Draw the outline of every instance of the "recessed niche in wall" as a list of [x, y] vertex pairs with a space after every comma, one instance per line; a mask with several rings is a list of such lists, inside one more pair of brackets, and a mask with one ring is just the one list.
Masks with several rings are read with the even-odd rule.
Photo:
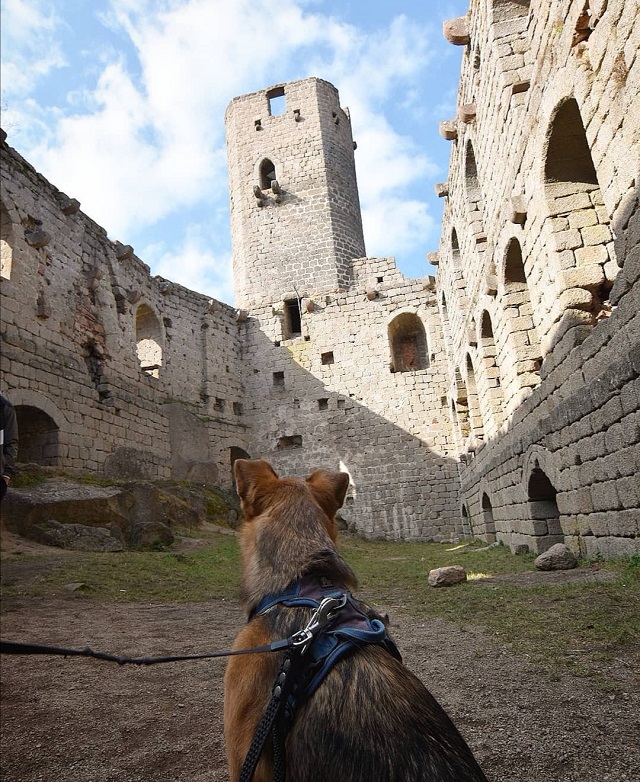
[[345, 409], [346, 405], [346, 400], [342, 399], [338, 399], [337, 402], [337, 408], [340, 409]]
[[235, 415], [240, 416], [243, 414], [243, 407], [242, 403], [237, 402], [233, 402], [233, 411]]
[[321, 354], [321, 363], [324, 365], [329, 365], [334, 363], [334, 355], [332, 351], [330, 351]]
[[318, 409], [321, 410], [327, 410], [328, 408], [328, 401], [330, 401], [326, 398], [320, 398], [322, 399], [318, 399]]
[[225, 408], [225, 400], [221, 398], [216, 398], [213, 406], [215, 411], [220, 412], [224, 412]]
[[273, 372], [273, 383], [274, 387], [280, 388], [284, 388], [285, 384], [285, 377], [283, 371]]
[[302, 435], [293, 435], [291, 436], [283, 436], [278, 439], [278, 450], [293, 449], [302, 448]]

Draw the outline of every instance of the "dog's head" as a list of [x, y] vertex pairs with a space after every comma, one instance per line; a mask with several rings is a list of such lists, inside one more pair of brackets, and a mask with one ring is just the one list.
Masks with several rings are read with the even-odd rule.
[[337, 532], [334, 515], [342, 505], [349, 485], [349, 477], [346, 473], [317, 469], [305, 479], [292, 477], [280, 479], [269, 463], [263, 460], [239, 460], [234, 465], [236, 485], [244, 514], [240, 535], [244, 563], [245, 591], [248, 597], [263, 590], [272, 591], [283, 588], [306, 572], [323, 567], [347, 569], [339, 574], [344, 581], [356, 580], [345, 564], [339, 565], [335, 547]]

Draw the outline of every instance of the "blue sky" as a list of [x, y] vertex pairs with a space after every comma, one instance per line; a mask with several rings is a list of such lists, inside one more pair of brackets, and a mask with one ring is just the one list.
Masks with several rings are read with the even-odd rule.
[[468, 0], [119, 0], [2, 0], [1, 51], [2, 124], [10, 143], [57, 187], [81, 202], [83, 211], [107, 229], [110, 238], [133, 246], [136, 253], [155, 273], [227, 302], [233, 303], [224, 121], [224, 110], [233, 97], [286, 81], [315, 76], [331, 81], [340, 91], [341, 104], [351, 111], [367, 255], [394, 255], [405, 276], [418, 277], [430, 272], [425, 255], [437, 247], [442, 206], [432, 188], [446, 177], [450, 145], [438, 133], [438, 121], [454, 116], [461, 50], [443, 40], [442, 21], [466, 13]]

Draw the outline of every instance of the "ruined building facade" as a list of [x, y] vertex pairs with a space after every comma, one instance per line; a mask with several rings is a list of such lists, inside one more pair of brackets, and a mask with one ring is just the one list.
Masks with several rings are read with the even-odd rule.
[[640, 165], [640, 22], [637, 2], [474, 0], [466, 17], [445, 23], [445, 37], [464, 48], [457, 116], [442, 121], [440, 131], [452, 143], [448, 180], [436, 186], [445, 203], [440, 246], [430, 257], [438, 273], [411, 281], [400, 273], [392, 258], [366, 258], [360, 215], [350, 118], [333, 86], [315, 77], [235, 98], [226, 113], [236, 309], [151, 274], [130, 247], [114, 241], [3, 141], [2, 148], [2, 385], [18, 409], [22, 461], [94, 469], [115, 477], [150, 476], [232, 485], [232, 462], [241, 455], [267, 459], [282, 473], [306, 474], [317, 466], [348, 470], [352, 481], [343, 516], [352, 528], [372, 538], [449, 540], [471, 535], [540, 551], [563, 539], [584, 555], [627, 555], [640, 550], [640, 211], [637, 206]]

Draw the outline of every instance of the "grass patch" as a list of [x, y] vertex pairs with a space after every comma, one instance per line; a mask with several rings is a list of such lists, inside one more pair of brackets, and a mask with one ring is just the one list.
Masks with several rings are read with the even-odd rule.
[[[611, 580], [557, 584], [516, 585], [507, 581], [486, 581], [487, 577], [533, 571], [533, 555], [515, 556], [502, 546], [479, 552], [476, 546], [381, 542], [345, 537], [339, 549], [358, 576], [363, 598], [417, 618], [441, 618], [458, 626], [473, 625], [483, 628], [499, 641], [547, 668], [552, 678], [568, 671], [577, 676], [590, 676], [606, 692], [617, 685], [600, 672], [618, 660], [622, 666], [636, 665], [640, 646], [640, 558], [602, 563], [597, 566], [612, 572]], [[75, 554], [69, 557], [47, 557], [47, 567], [38, 567], [38, 556], [3, 555], [6, 583], [1, 596], [48, 596], [63, 593], [65, 584], [82, 582], [88, 588], [74, 594], [81, 598], [132, 602], [198, 602], [216, 599], [237, 599], [239, 593], [240, 557], [237, 538], [198, 528], [187, 532], [208, 542], [201, 548], [187, 553], [160, 551], [99, 554]], [[428, 586], [427, 577], [431, 568], [461, 563], [472, 578], [456, 587], [436, 589]], [[12, 563], [33, 573], [29, 579], [11, 579]]]

